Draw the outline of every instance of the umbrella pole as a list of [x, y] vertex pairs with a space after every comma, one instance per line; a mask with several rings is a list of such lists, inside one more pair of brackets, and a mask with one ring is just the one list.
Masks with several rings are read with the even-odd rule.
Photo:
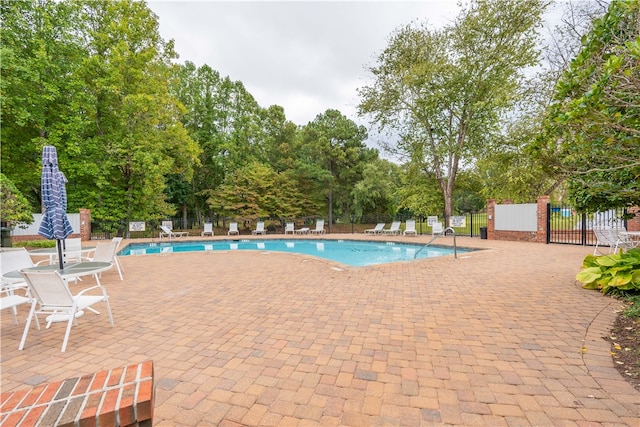
[[57, 239], [57, 244], [59, 260], [59, 265], [61, 271], [64, 268], [63, 253], [62, 247], [63, 243], [60, 239]]

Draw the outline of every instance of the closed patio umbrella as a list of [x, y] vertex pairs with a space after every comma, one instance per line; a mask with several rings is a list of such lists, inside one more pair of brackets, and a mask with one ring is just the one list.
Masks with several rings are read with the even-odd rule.
[[74, 232], [66, 213], [67, 201], [65, 185], [67, 181], [65, 176], [59, 169], [56, 148], [48, 145], [43, 147], [42, 158], [41, 190], [42, 196], [42, 202], [45, 210], [38, 233], [48, 239], [56, 239], [57, 243], [60, 266], [63, 270], [62, 241]]

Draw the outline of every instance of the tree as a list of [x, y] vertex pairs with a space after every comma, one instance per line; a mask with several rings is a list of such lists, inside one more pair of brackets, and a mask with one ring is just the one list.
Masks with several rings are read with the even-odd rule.
[[639, 101], [640, 81], [640, 4], [635, 0], [614, 0], [603, 18], [595, 20], [592, 29], [583, 39], [582, 49], [566, 71], [556, 86], [554, 100], [547, 113], [540, 136], [531, 147], [531, 151], [553, 177], [567, 178], [570, 198], [577, 210], [594, 210], [636, 205], [640, 204], [640, 105]]
[[520, 89], [525, 68], [536, 64], [539, 55], [535, 48], [538, 28], [545, 5], [543, 0], [514, 1], [510, 0], [497, 0], [492, 2], [475, 1], [463, 11], [453, 24], [441, 30], [431, 30], [425, 25], [408, 25], [396, 31], [392, 36], [388, 46], [378, 57], [377, 65], [370, 68], [374, 78], [373, 83], [360, 89], [361, 102], [359, 108], [360, 114], [371, 115], [372, 120], [381, 130], [394, 131], [400, 136], [396, 149], [410, 161], [417, 164], [423, 174], [435, 176], [444, 200], [444, 211], [447, 221], [453, 211], [453, 195], [456, 177], [461, 166], [471, 164], [498, 131], [503, 120], [522, 95]]
[[367, 132], [363, 126], [359, 126], [336, 110], [329, 109], [324, 114], [320, 114], [311, 122], [302, 129], [302, 153], [311, 169], [317, 169], [314, 175], [318, 177], [318, 184], [326, 196], [328, 209], [328, 222], [330, 230], [333, 219], [333, 213], [334, 203], [338, 205], [342, 214], [350, 214], [352, 201], [351, 190], [355, 184], [360, 180], [364, 163], [377, 157], [377, 152], [366, 147], [364, 142], [367, 137]]
[[399, 166], [387, 160], [381, 159], [377, 159], [364, 165], [362, 175], [362, 179], [355, 184], [351, 192], [353, 199], [353, 213], [356, 218], [361, 218], [370, 213], [377, 213], [393, 215], [398, 204], [396, 198], [397, 191], [400, 187], [400, 181], [402, 172]]
[[248, 221], [255, 221], [262, 218], [294, 218], [300, 216], [302, 211], [301, 207], [305, 196], [297, 190], [295, 182], [288, 173], [278, 173], [268, 166], [257, 162], [253, 162], [227, 175], [225, 181], [218, 189], [207, 191], [209, 197], [207, 202], [213, 210], [223, 215], [232, 217], [237, 220]]
[[[2, 138], [1, 150], [3, 171], [21, 190], [35, 208], [40, 206], [40, 163], [42, 147], [47, 144], [60, 146], [68, 134], [73, 133], [82, 115], [75, 104], [76, 96], [81, 87], [81, 81], [74, 72], [82, 60], [84, 53], [79, 35], [73, 28], [78, 19], [79, 8], [67, 2], [60, 3], [50, 0], [0, 2], [0, 16], [3, 28], [0, 32], [1, 69], [0, 88], [0, 98]], [[65, 165], [65, 156], [62, 152], [61, 161]]]
[[33, 221], [32, 211], [29, 202], [8, 178], [4, 174], [0, 173], [0, 194], [2, 203], [0, 205], [0, 222], [6, 223], [10, 228], [18, 222], [22, 222], [30, 225]]
[[69, 171], [69, 181], [82, 185], [70, 193], [69, 202], [81, 200], [96, 218], [115, 222], [161, 218], [175, 213], [175, 207], [167, 203], [165, 192], [167, 176], [180, 173], [189, 183], [199, 152], [197, 144], [189, 137], [180, 120], [185, 111], [183, 105], [169, 93], [169, 82], [172, 75], [170, 60], [175, 57], [172, 42], [165, 43], [159, 35], [157, 19], [144, 3], [125, 0], [115, 2], [83, 3], [82, 8], [82, 19], [87, 55], [77, 72], [83, 79], [86, 96], [82, 106], [88, 123], [84, 126], [82, 134], [73, 138], [66, 145], [66, 152], [74, 154], [76, 169]]

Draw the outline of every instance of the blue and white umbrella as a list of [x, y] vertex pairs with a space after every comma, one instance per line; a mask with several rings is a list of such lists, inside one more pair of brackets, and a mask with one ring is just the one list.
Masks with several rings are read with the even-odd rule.
[[61, 241], [73, 233], [73, 230], [66, 213], [67, 201], [65, 185], [67, 181], [64, 175], [59, 169], [56, 148], [53, 146], [43, 146], [42, 159], [41, 190], [42, 196], [42, 202], [45, 210], [38, 233], [48, 239], [56, 239], [57, 241], [60, 264], [60, 269], [63, 269], [63, 262]]

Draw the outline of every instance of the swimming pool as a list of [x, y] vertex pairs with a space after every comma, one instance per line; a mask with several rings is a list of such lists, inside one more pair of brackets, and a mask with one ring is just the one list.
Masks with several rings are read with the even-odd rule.
[[[453, 249], [435, 246], [430, 246], [424, 249], [422, 245], [388, 242], [379, 242], [344, 240], [290, 240], [282, 239], [248, 240], [238, 239], [233, 240], [142, 243], [132, 243], [124, 248], [118, 255], [136, 255], [187, 252], [214, 251], [253, 250], [296, 253], [316, 256], [335, 261], [352, 266], [363, 266], [413, 260], [417, 255], [417, 259], [443, 256], [453, 254]], [[458, 249], [458, 252], [465, 252], [465, 249]]]

